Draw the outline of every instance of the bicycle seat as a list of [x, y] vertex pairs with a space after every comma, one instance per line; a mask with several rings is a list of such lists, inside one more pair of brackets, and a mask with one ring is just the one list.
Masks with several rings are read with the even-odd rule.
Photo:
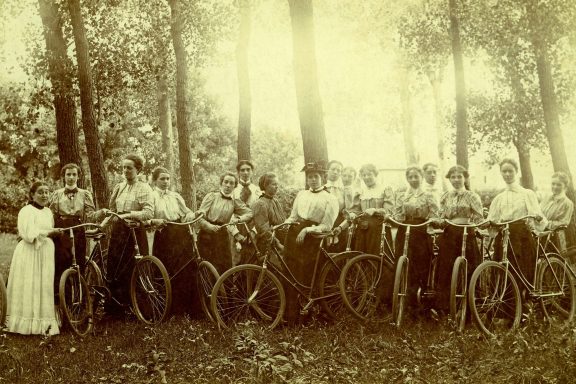
[[88, 238], [98, 240], [104, 237], [105, 237], [105, 233], [103, 232], [99, 229], [88, 229], [90, 230], [86, 230], [85, 233], [86, 238]]
[[140, 222], [136, 221], [128, 220], [126, 220], [125, 223], [128, 228], [138, 228], [140, 226]]

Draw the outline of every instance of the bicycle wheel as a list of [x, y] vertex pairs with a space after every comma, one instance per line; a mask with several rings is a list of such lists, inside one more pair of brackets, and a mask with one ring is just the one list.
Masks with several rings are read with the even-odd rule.
[[92, 330], [93, 323], [92, 318], [92, 304], [89, 286], [76, 269], [69, 268], [61, 276], [59, 284], [59, 293], [60, 305], [67, 320], [74, 332], [80, 336], [84, 336]]
[[90, 286], [96, 286], [100, 287], [104, 286], [103, 276], [99, 267], [93, 260], [89, 260], [86, 264], [85, 277], [86, 283]]
[[197, 285], [197, 291], [200, 297], [201, 306], [204, 313], [210, 321], [214, 321], [214, 317], [210, 307], [211, 295], [213, 287], [220, 276], [215, 267], [209, 261], [202, 261], [198, 266], [198, 273], [196, 281]]
[[5, 324], [7, 308], [7, 295], [5, 282], [1, 274], [0, 275], [0, 327], [3, 327]]
[[408, 272], [409, 260], [407, 256], [401, 256], [398, 260], [395, 277], [394, 284], [392, 302], [392, 319], [396, 327], [400, 328], [404, 314], [407, 299], [408, 289]]
[[137, 261], [132, 272], [130, 290], [131, 299], [134, 312], [139, 320], [147, 324], [154, 325], [163, 321], [169, 312], [172, 298], [170, 279], [165, 267], [159, 259], [153, 256], [145, 256]]
[[521, 315], [521, 300], [519, 288], [514, 277], [510, 270], [500, 263], [493, 261], [486, 261], [479, 265], [475, 270], [471, 277], [469, 289], [469, 304], [472, 316], [479, 329], [486, 335], [493, 337], [511, 330], [519, 326]]
[[467, 268], [467, 261], [464, 257], [460, 256], [454, 262], [452, 273], [450, 291], [450, 316], [458, 331], [463, 331], [465, 326], [467, 307], [467, 291], [468, 287]]
[[279, 279], [270, 271], [259, 266], [246, 264], [237, 266], [225, 272], [217, 281], [212, 291], [211, 300], [211, 308], [219, 327], [224, 328], [232, 327], [239, 323], [249, 320], [262, 324], [272, 329], [280, 323], [285, 309], [286, 302], [284, 289]]
[[[364, 254], [353, 258], [347, 263], [343, 269], [340, 281], [340, 290], [342, 298], [346, 308], [358, 319], [364, 321], [370, 321], [391, 323], [392, 319], [389, 303], [389, 297], [384, 297], [381, 287], [384, 282], [382, 275], [379, 279], [379, 270], [381, 266], [381, 257], [373, 255]], [[382, 268], [392, 271], [393, 265], [385, 259]]]
[[[103, 282], [104, 280], [108, 280], [107, 275], [108, 252], [107, 249], [103, 249], [98, 243], [93, 249], [90, 257], [89, 262], [95, 264], [100, 272], [100, 276]], [[103, 283], [98, 285], [104, 285]]]
[[319, 297], [330, 296], [320, 301], [320, 304], [324, 312], [330, 319], [334, 320], [341, 316], [345, 308], [339, 286], [339, 280], [343, 269], [347, 262], [359, 253], [346, 253], [340, 253], [330, 256], [334, 263], [328, 261], [321, 270], [318, 281], [319, 287]]
[[564, 261], [556, 256], [549, 256], [549, 263], [545, 261], [541, 264], [542, 266], [539, 270], [537, 282], [537, 291], [540, 295], [540, 300], [543, 311], [546, 317], [550, 323], [558, 323], [569, 322], [573, 319], [576, 307], [576, 295], [573, 278]]

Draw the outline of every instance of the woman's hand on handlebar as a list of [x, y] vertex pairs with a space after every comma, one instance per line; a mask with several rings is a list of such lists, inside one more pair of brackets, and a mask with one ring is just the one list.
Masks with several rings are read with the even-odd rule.
[[306, 227], [301, 230], [296, 239], [296, 243], [300, 245], [303, 243], [308, 232], [308, 227]]

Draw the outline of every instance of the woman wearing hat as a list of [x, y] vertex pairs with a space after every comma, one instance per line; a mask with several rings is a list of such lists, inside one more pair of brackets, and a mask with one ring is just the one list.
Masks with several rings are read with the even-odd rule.
[[[321, 163], [308, 163], [303, 169], [306, 175], [306, 181], [308, 189], [299, 192], [295, 198], [290, 216], [285, 223], [298, 223], [289, 228], [285, 243], [285, 252], [284, 257], [287, 264], [296, 279], [301, 283], [306, 285], [310, 284], [319, 247], [321, 240], [307, 235], [313, 233], [326, 232], [331, 230], [338, 215], [339, 207], [337, 198], [329, 193], [323, 186], [323, 180], [326, 174], [326, 170]], [[299, 315], [298, 292], [289, 284], [286, 288], [286, 303], [285, 320], [290, 324], [294, 324], [299, 321]]]

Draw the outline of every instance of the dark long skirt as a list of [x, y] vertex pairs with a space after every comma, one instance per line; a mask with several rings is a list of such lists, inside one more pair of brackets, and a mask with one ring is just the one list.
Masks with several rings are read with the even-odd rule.
[[201, 257], [213, 264], [219, 274], [223, 274], [224, 272], [232, 267], [232, 261], [231, 242], [229, 234], [226, 228], [220, 228], [217, 232], [213, 233], [204, 230], [200, 230], [198, 237], [198, 247]]
[[[342, 252], [346, 250], [347, 241], [347, 237], [348, 231], [343, 231], [337, 236], [338, 242], [336, 243], [333, 242], [330, 246], [326, 246], [326, 250], [330, 253], [338, 253]], [[345, 220], [345, 215], [340, 212], [334, 224], [334, 228], [339, 225]]]
[[172, 297], [172, 306], [171, 313], [176, 314], [188, 313], [196, 315], [201, 309], [199, 306], [193, 307], [194, 301], [194, 291], [196, 287], [196, 263], [191, 262], [194, 256], [193, 251], [193, 242], [187, 226], [172, 225], [168, 224], [163, 228], [155, 232], [152, 254], [161, 260], [166, 268], [171, 279]]
[[[69, 230], [53, 238], [55, 249], [55, 260], [54, 291], [56, 296], [58, 296], [59, 288], [59, 283], [62, 273], [72, 265], [72, 241], [69, 235]], [[73, 230], [76, 261], [83, 272], [86, 256], [86, 241], [84, 228], [78, 228]], [[81, 224], [80, 218], [55, 216], [55, 228], [65, 228]]]
[[[432, 254], [430, 239], [427, 233], [426, 227], [415, 227], [411, 229], [408, 247], [409, 268], [408, 275], [408, 295], [409, 301], [413, 304], [416, 300], [416, 295], [419, 288], [425, 289], [427, 285], [428, 276]], [[397, 234], [395, 247], [396, 251], [397, 259], [403, 254], [405, 234], [406, 234], [406, 227], [400, 226]], [[419, 224], [424, 222], [424, 219], [405, 220], [406, 224]]]
[[[448, 225], [440, 237], [440, 252], [437, 264], [436, 275], [437, 279], [436, 292], [436, 301], [438, 309], [449, 310], [449, 296], [451, 285], [451, 279], [454, 262], [461, 254], [463, 232], [463, 228]], [[468, 229], [466, 245], [466, 258], [468, 262], [467, 270], [468, 276], [468, 282], [472, 273], [480, 261], [480, 251], [476, 239], [476, 234], [474, 229]]]
[[[510, 241], [507, 254], [508, 259], [518, 271], [518, 268], [531, 285], [534, 281], [536, 257], [536, 242], [528, 225], [523, 222], [514, 223], [509, 225], [510, 233]], [[502, 258], [502, 234], [500, 233], [496, 236], [494, 245], [495, 255], [495, 260], [500, 261]]]
[[[368, 254], [379, 255], [381, 250], [382, 219], [374, 216], [370, 216], [360, 221], [356, 230], [354, 250], [360, 251]], [[393, 242], [390, 228], [386, 227], [386, 238], [391, 248], [393, 243]], [[384, 247], [383, 252], [392, 259], [394, 259], [391, 249], [384, 242]]]
[[[134, 255], [135, 255], [134, 239], [130, 232], [130, 229], [121, 220], [115, 220], [112, 226], [108, 252], [108, 273], [106, 277], [109, 280], [111, 293], [115, 299], [124, 305], [130, 304], [130, 297], [129, 292], [131, 276], [135, 263]], [[146, 231], [142, 228], [136, 228], [135, 233], [141, 255], [148, 255], [149, 253]]]
[[[296, 238], [302, 229], [317, 224], [311, 221], [302, 220], [299, 225], [291, 226], [286, 237], [285, 245], [284, 260], [295, 278], [302, 284], [306, 286], [310, 286], [314, 270], [315, 264], [317, 260], [321, 239], [308, 235], [305, 237], [304, 241], [300, 246], [296, 242]], [[286, 306], [284, 318], [289, 325], [293, 325], [300, 322], [302, 319], [300, 315], [300, 306], [298, 300], [299, 293], [291, 284], [285, 283], [284, 285], [286, 296]], [[318, 272], [321, 267], [320, 262], [318, 268]], [[308, 290], [300, 288], [305, 292]]]

